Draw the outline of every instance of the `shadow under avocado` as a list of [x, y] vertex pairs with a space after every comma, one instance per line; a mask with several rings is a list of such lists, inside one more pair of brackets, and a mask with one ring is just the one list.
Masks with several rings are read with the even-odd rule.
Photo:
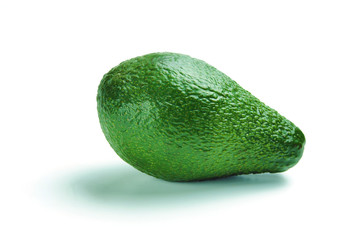
[[282, 187], [286, 185], [286, 180], [281, 174], [261, 174], [237, 176], [213, 180], [196, 182], [169, 182], [154, 178], [138, 171], [128, 166], [120, 165], [111, 167], [93, 170], [77, 173], [67, 177], [61, 181], [61, 187], [64, 194], [72, 195], [104, 205], [108, 206], [129, 207], [162, 207], [172, 205], [177, 206], [186, 204], [191, 205], [198, 203], [202, 204], [211, 201], [222, 198], [229, 198], [260, 193]]

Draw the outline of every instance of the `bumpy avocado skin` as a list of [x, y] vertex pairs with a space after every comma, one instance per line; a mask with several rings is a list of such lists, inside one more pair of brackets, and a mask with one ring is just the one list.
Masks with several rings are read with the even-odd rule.
[[277, 112], [260, 101], [230, 78], [205, 62], [186, 55], [171, 53], [153, 53], [125, 61], [112, 69], [104, 76], [98, 88], [97, 105], [100, 124], [107, 140], [118, 155], [125, 161], [139, 170], [155, 177], [170, 181], [188, 181], [203, 180], [243, 174], [271, 172], [269, 173], [281, 172], [293, 167], [300, 159], [303, 153], [305, 142], [305, 136], [298, 127]]

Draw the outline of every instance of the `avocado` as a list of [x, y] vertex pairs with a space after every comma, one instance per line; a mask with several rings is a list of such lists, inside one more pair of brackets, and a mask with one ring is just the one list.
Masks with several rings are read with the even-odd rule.
[[204, 61], [181, 54], [165, 52], [148, 54], [122, 62], [105, 74], [98, 88], [97, 107], [101, 128], [107, 140], [118, 155], [125, 161], [137, 169], [152, 176], [169, 181], [192, 181], [212, 179], [242, 174], [269, 173], [283, 172], [292, 167], [299, 161], [304, 151], [305, 137], [300, 129], [276, 111], [263, 103], [229, 77]]

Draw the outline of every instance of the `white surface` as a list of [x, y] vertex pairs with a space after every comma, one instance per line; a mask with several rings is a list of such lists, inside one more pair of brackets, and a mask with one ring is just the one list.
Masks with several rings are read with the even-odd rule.
[[[2, 1], [0, 7], [1, 43], [0, 47], [1, 111], [0, 125], [1, 151], [0, 185], [1, 193], [0, 217], [1, 221], [0, 239], [267, 239], [359, 239], [359, 158], [359, 88], [357, 84], [360, 79], [360, 1], [169, 1], [35, 1]], [[100, 129], [96, 109], [96, 91], [103, 74], [122, 61], [132, 57], [158, 51], [168, 51], [184, 53], [206, 61], [236, 80], [239, 84], [302, 128], [307, 140], [304, 156], [297, 166], [282, 174], [239, 177], [217, 181], [197, 183], [169, 183], [149, 177], [135, 170], [120, 160], [107, 143]]]

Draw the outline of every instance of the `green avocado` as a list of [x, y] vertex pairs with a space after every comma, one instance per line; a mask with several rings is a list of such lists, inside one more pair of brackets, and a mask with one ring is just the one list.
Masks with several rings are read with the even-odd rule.
[[301, 130], [275, 110], [267, 106], [226, 75], [205, 62], [182, 54], [164, 52], [166, 53], [154, 53], [130, 59], [121, 63], [105, 74], [98, 88], [97, 101], [98, 114], [102, 130], [107, 140], [118, 155], [125, 161], [140, 171], [155, 177], [170, 181], [191, 181], [211, 179], [242, 174], [269, 173], [283, 172], [292, 167], [299, 161], [304, 151], [305, 137]]

